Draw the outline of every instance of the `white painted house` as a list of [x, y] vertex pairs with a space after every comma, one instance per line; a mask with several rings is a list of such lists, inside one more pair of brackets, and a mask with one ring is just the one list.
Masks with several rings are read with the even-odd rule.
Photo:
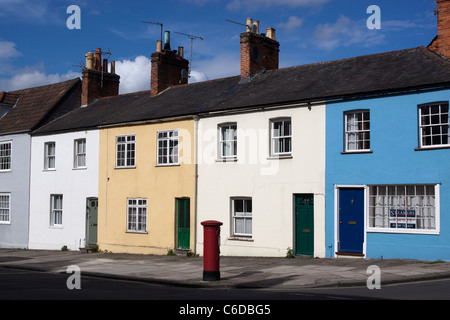
[[77, 250], [96, 243], [97, 232], [96, 227], [98, 195], [98, 188], [99, 130], [90, 130], [56, 134], [33, 135], [31, 141], [30, 215], [29, 230], [29, 249], [41, 249], [58, 250], [65, 246], [71, 250]]

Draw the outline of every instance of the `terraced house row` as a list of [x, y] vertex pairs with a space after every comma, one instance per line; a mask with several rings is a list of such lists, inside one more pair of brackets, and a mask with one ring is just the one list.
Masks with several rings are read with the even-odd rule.
[[278, 69], [279, 46], [272, 28], [263, 34], [248, 20], [249, 29], [241, 35], [241, 75], [188, 85], [186, 75], [188, 64], [181, 51], [172, 51], [169, 42], [157, 44], [157, 50], [152, 55], [151, 87], [149, 91], [118, 95], [119, 78], [98, 55], [87, 54], [82, 78], [42, 87], [2, 93], [0, 101], [0, 248], [59, 249], [65, 245], [74, 251], [97, 243], [102, 251], [165, 255], [169, 249], [203, 254], [203, 233], [201, 221], [221, 220], [220, 250], [222, 255], [249, 256], [285, 256], [289, 247], [297, 254], [318, 257], [356, 256], [370, 258], [450, 259], [450, 173], [447, 162], [449, 158], [450, 42], [445, 35], [449, 29], [449, 1], [438, 1], [438, 35], [428, 46], [288, 68]]

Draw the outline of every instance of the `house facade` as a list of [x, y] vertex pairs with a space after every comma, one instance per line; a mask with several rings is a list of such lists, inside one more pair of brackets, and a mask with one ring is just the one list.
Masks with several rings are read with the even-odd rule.
[[327, 238], [327, 256], [332, 257], [348, 254], [372, 258], [398, 258], [432, 260], [450, 260], [450, 229], [449, 211], [450, 173], [445, 164], [450, 154], [448, 147], [448, 107], [450, 90], [435, 91], [397, 96], [388, 98], [384, 97], [332, 104], [327, 107]]
[[99, 222], [98, 244], [101, 249], [115, 252], [149, 254], [167, 254], [168, 250], [195, 251], [195, 179], [194, 148], [194, 122], [191, 118], [184, 120], [142, 125], [130, 125], [100, 129], [99, 193]]
[[99, 130], [87, 130], [56, 134], [33, 135], [31, 141], [30, 215], [29, 249], [38, 249], [59, 250], [65, 246], [70, 250], [77, 250], [97, 243], [97, 223], [99, 140]]
[[[285, 256], [289, 248], [299, 255], [324, 256], [325, 180], [325, 105], [317, 105], [312, 108], [306, 106], [261, 112], [228, 115], [200, 119], [199, 131], [198, 202], [198, 223], [207, 220], [217, 220], [223, 223], [221, 227], [220, 250], [221, 254], [235, 256]], [[201, 225], [196, 225], [199, 230], [197, 239], [199, 253], [203, 252], [203, 234]]]

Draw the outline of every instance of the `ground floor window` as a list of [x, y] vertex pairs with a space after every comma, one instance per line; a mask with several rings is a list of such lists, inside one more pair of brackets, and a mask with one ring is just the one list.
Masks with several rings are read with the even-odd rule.
[[0, 224], [5, 223], [10, 223], [10, 207], [11, 209], [10, 202], [10, 194], [2, 193], [0, 193]]
[[127, 200], [127, 231], [136, 232], [146, 232], [147, 210], [147, 199], [139, 199], [131, 198]]
[[50, 225], [53, 226], [62, 226], [63, 205], [63, 196], [61, 195], [51, 195], [50, 214]]
[[233, 198], [231, 202], [232, 208], [233, 231], [233, 236], [237, 236], [250, 237], [252, 236], [252, 202], [251, 198]]
[[381, 185], [379, 186], [369, 186], [369, 216], [368, 227], [376, 229], [380, 229], [418, 231], [438, 231], [438, 220], [439, 216], [437, 200], [439, 195], [439, 185]]

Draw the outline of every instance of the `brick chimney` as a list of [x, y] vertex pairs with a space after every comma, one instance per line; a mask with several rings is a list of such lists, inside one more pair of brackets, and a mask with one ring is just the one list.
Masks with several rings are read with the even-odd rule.
[[170, 32], [166, 31], [165, 34], [164, 48], [162, 48], [162, 42], [157, 40], [157, 47], [156, 52], [151, 55], [151, 61], [152, 65], [151, 70], [151, 95], [156, 95], [169, 87], [188, 83], [188, 77], [189, 61], [183, 58], [184, 51], [183, 47], [179, 47], [177, 52], [176, 50], [172, 51], [170, 47]]
[[103, 65], [102, 62], [101, 55], [102, 53], [100, 48], [97, 48], [95, 54], [89, 51], [86, 55], [86, 66], [82, 71], [82, 105], [84, 106], [101, 97], [115, 96], [119, 94], [120, 75], [115, 74], [115, 61], [111, 61], [111, 71], [108, 73], [108, 60], [103, 58]]
[[450, 59], [450, 0], [436, 0], [437, 10], [437, 27], [438, 31], [437, 36], [433, 40], [428, 46], [429, 49]]
[[266, 34], [259, 34], [259, 21], [254, 21], [249, 17], [246, 24], [248, 30], [240, 35], [241, 51], [241, 78], [246, 79], [253, 77], [256, 74], [261, 71], [266, 70], [278, 69], [279, 65], [279, 48], [280, 44], [276, 40], [275, 33], [275, 29], [269, 27]]

